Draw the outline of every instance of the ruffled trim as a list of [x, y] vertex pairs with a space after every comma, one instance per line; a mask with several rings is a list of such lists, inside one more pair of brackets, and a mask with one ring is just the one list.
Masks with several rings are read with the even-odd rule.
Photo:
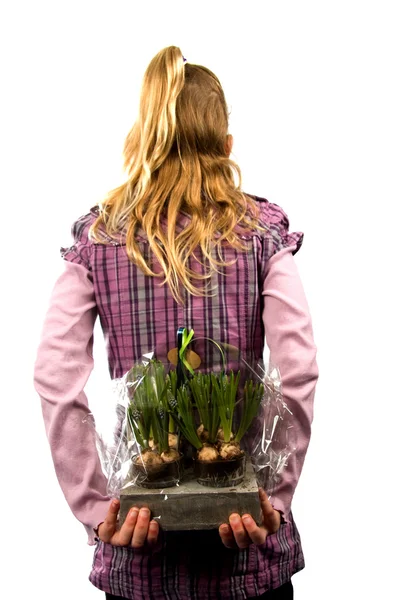
[[[97, 205], [90, 208], [89, 212], [77, 219], [71, 226], [71, 235], [74, 241], [72, 245], [68, 247], [60, 247], [60, 252], [61, 258], [70, 262], [75, 262], [85, 266], [88, 270], [92, 270], [91, 263], [91, 258], [93, 250], [93, 244], [99, 243], [89, 238], [89, 230], [91, 226], [100, 213], [99, 206]], [[100, 226], [99, 231], [100, 236], [106, 244], [117, 246], [126, 244], [125, 236], [121, 235], [121, 240], [118, 241], [108, 236], [104, 230]]]
[[285, 211], [278, 205], [270, 202], [264, 198], [255, 196], [255, 198], [260, 209], [260, 217], [259, 215], [260, 224], [266, 228], [267, 232], [259, 234], [262, 240], [267, 255], [263, 259], [269, 259], [273, 255], [284, 248], [293, 247], [292, 254], [296, 254], [300, 249], [303, 243], [304, 236], [304, 232], [289, 232], [289, 219]]
[[60, 252], [61, 258], [70, 262], [74, 262], [82, 265], [89, 270], [91, 270], [91, 251], [88, 238], [88, 231], [93, 219], [93, 218], [90, 212], [78, 218], [71, 226], [71, 233], [74, 243], [69, 247], [61, 247]]

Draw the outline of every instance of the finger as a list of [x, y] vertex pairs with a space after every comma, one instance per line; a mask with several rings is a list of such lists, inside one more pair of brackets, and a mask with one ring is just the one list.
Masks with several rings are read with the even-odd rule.
[[117, 526], [117, 519], [120, 503], [118, 499], [114, 499], [111, 503], [105, 519], [101, 526], [101, 537], [100, 534], [100, 527], [99, 530], [99, 538], [105, 542], [109, 542], [116, 530]]
[[242, 516], [242, 521], [249, 537], [254, 544], [259, 545], [264, 544], [266, 537], [267, 533], [266, 529], [258, 526], [257, 525], [254, 520], [250, 515], [247, 514]]
[[147, 537], [147, 543], [151, 546], [156, 544], [158, 538], [159, 530], [159, 525], [157, 521], [153, 520], [151, 520], [149, 524], [148, 532]]
[[130, 510], [116, 537], [116, 542], [118, 545], [125, 546], [130, 544], [132, 537], [137, 521], [139, 512], [139, 508], [133, 506]]
[[233, 534], [231, 527], [227, 524], [224, 524], [219, 527], [219, 533], [222, 541], [224, 545], [228, 548], [233, 549], [237, 549], [237, 545], [235, 540]]
[[149, 527], [150, 515], [150, 510], [145, 507], [140, 509], [135, 527], [132, 538], [131, 545], [134, 548], [141, 548], [145, 543], [147, 536]]
[[230, 525], [232, 529], [235, 540], [239, 548], [243, 549], [247, 547], [251, 542], [246, 530], [245, 529], [241, 517], [235, 513], [230, 516], [229, 521]]

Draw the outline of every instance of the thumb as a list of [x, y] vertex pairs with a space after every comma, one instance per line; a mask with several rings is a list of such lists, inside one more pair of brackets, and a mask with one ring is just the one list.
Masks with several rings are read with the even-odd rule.
[[259, 494], [260, 502], [265, 524], [268, 524], [271, 520], [275, 518], [275, 511], [271, 504], [265, 491], [261, 488], [259, 488]]
[[100, 525], [98, 530], [100, 539], [105, 542], [109, 542], [114, 534], [117, 526], [117, 520], [120, 503], [118, 499], [114, 499], [111, 503], [104, 522]]

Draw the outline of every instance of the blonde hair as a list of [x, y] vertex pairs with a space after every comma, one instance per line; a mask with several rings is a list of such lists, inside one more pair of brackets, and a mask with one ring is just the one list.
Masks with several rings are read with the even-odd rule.
[[[228, 244], [243, 251], [247, 248], [240, 239], [240, 233], [258, 227], [256, 202], [241, 190], [242, 178], [239, 166], [227, 156], [226, 147], [228, 131], [228, 109], [223, 90], [217, 77], [206, 67], [184, 62], [181, 50], [175, 46], [169, 46], [160, 51], [151, 61], [144, 74], [140, 98], [138, 118], [127, 135], [124, 146], [124, 166], [129, 179], [120, 186], [110, 191], [105, 199], [99, 203], [100, 213], [90, 228], [90, 237], [99, 243], [106, 243], [99, 233], [99, 226], [104, 223], [106, 234], [113, 239], [126, 225], [126, 249], [129, 259], [150, 276], [163, 277], [162, 285], [168, 283], [175, 300], [182, 302], [181, 285], [192, 295], [207, 296], [204, 286], [198, 286], [196, 280], [209, 280], [218, 267], [225, 265], [221, 257], [221, 245]], [[140, 227], [144, 232], [152, 251], [161, 265], [161, 273], [154, 272], [142, 256], [135, 234]], [[188, 260], [198, 246], [210, 266], [200, 275], [189, 268]], [[177, 219], [182, 211], [190, 217], [189, 225], [176, 234]], [[161, 220], [165, 216], [167, 225], [163, 228]], [[234, 181], [234, 171], [238, 177], [238, 186]], [[215, 257], [215, 249], [220, 260]]]

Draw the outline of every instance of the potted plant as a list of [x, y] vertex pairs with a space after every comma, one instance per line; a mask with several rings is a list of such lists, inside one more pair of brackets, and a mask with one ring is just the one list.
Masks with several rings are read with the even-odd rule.
[[[246, 459], [246, 455], [240, 444], [258, 411], [264, 392], [263, 383], [254, 384], [251, 380], [245, 382], [242, 398], [238, 400], [238, 391], [241, 373], [227, 375], [222, 371], [220, 374], [196, 374], [184, 385], [176, 389], [176, 397], [170, 396], [168, 403], [173, 416], [184, 437], [196, 448], [194, 467], [195, 475], [199, 483], [214, 487], [230, 487], [238, 485], [244, 479]], [[239, 424], [235, 433], [233, 431], [235, 416]]]
[[132, 458], [133, 462], [133, 475], [137, 485], [144, 487], [169, 487], [175, 485], [182, 476], [183, 468], [183, 455], [178, 449], [178, 440], [173, 421], [170, 416], [167, 399], [169, 379], [166, 375], [163, 363], [152, 359], [147, 365], [131, 370], [129, 378], [132, 389], [131, 397], [127, 412], [127, 421], [135, 440], [138, 450]]

